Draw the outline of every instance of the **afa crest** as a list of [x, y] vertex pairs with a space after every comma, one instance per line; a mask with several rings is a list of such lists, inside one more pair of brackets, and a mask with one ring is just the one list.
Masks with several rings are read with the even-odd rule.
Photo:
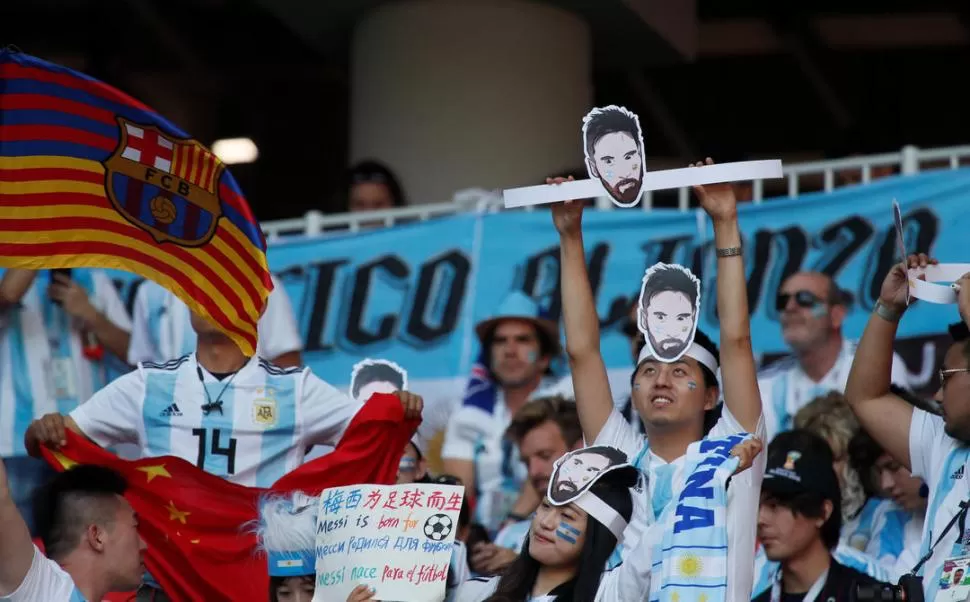
[[147, 232], [158, 242], [171, 242], [182, 247], [197, 247], [206, 244], [214, 236], [219, 218], [224, 214], [218, 192], [219, 182], [225, 167], [213, 153], [194, 140], [172, 137], [153, 126], [134, 123], [122, 117], [117, 117], [120, 133], [118, 145], [111, 156], [104, 161], [106, 194], [115, 209], [129, 222]]
[[265, 397], [258, 398], [253, 401], [252, 417], [254, 425], [266, 427], [272, 427], [276, 425], [278, 421], [278, 416], [277, 401], [272, 396], [272, 391], [267, 389]]
[[786, 456], [786, 460], [783, 466], [784, 470], [795, 471], [795, 463], [800, 458], [802, 454], [797, 451], [789, 451]]

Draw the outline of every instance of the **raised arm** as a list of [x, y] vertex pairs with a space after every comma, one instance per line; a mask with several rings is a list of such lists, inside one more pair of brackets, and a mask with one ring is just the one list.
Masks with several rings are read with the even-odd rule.
[[[717, 306], [720, 329], [720, 356], [724, 403], [747, 432], [755, 433], [762, 413], [761, 397], [758, 386], [756, 366], [752, 349], [746, 281], [738, 222], [735, 195], [731, 184], [715, 184], [694, 187], [701, 205], [713, 222], [715, 245], [717, 252]], [[709, 157], [705, 164], [714, 164]]]
[[870, 433], [883, 448], [908, 469], [912, 469], [909, 441], [913, 410], [913, 406], [898, 396], [890, 392], [893, 345], [899, 321], [906, 309], [906, 296], [908, 288], [907, 266], [914, 268], [936, 262], [922, 254], [908, 256], [906, 264], [901, 263], [894, 266], [884, 280], [876, 307], [868, 322], [857, 348], [845, 391], [845, 397], [864, 429]]
[[19, 588], [27, 575], [34, 557], [32, 540], [26, 524], [18, 511], [13, 499], [2, 459], [0, 459], [0, 597], [7, 596]]
[[580, 421], [585, 439], [590, 442], [595, 440], [606, 423], [613, 408], [612, 396], [605, 365], [600, 350], [599, 320], [587, 272], [581, 225], [583, 204], [577, 201], [552, 205], [553, 222], [560, 235], [561, 265], [561, 288], [562, 308], [566, 337], [566, 348]]

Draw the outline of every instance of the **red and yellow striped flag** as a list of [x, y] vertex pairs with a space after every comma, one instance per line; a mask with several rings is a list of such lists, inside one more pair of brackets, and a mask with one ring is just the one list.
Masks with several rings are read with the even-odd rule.
[[115, 268], [137, 273], [166, 287], [196, 312], [220, 327], [248, 355], [255, 354], [257, 325], [272, 287], [263, 234], [237, 184], [216, 155], [149, 108], [121, 92], [87, 76], [15, 51], [0, 50], [0, 266], [33, 269], [83, 267]]

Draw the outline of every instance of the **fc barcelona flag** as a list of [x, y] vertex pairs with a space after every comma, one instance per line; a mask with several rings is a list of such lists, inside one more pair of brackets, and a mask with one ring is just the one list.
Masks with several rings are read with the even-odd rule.
[[272, 288], [263, 235], [236, 182], [214, 154], [150, 108], [106, 84], [66, 68], [16, 51], [0, 49], [0, 266], [33, 269], [83, 267], [115, 268], [137, 273], [168, 288], [194, 310], [222, 328], [249, 356], [255, 352], [257, 323]]

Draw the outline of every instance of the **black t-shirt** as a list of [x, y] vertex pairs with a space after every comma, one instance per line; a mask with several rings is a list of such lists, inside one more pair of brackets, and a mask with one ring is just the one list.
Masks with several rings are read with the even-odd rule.
[[[824, 586], [815, 601], [805, 601], [809, 602], [848, 602], [857, 582], [871, 585], [881, 583], [867, 575], [837, 562], [833, 558], [830, 567], [828, 576]], [[791, 593], [782, 592], [781, 602], [802, 602], [807, 592]], [[753, 598], [753, 602], [770, 602], [771, 594], [770, 587]]]

